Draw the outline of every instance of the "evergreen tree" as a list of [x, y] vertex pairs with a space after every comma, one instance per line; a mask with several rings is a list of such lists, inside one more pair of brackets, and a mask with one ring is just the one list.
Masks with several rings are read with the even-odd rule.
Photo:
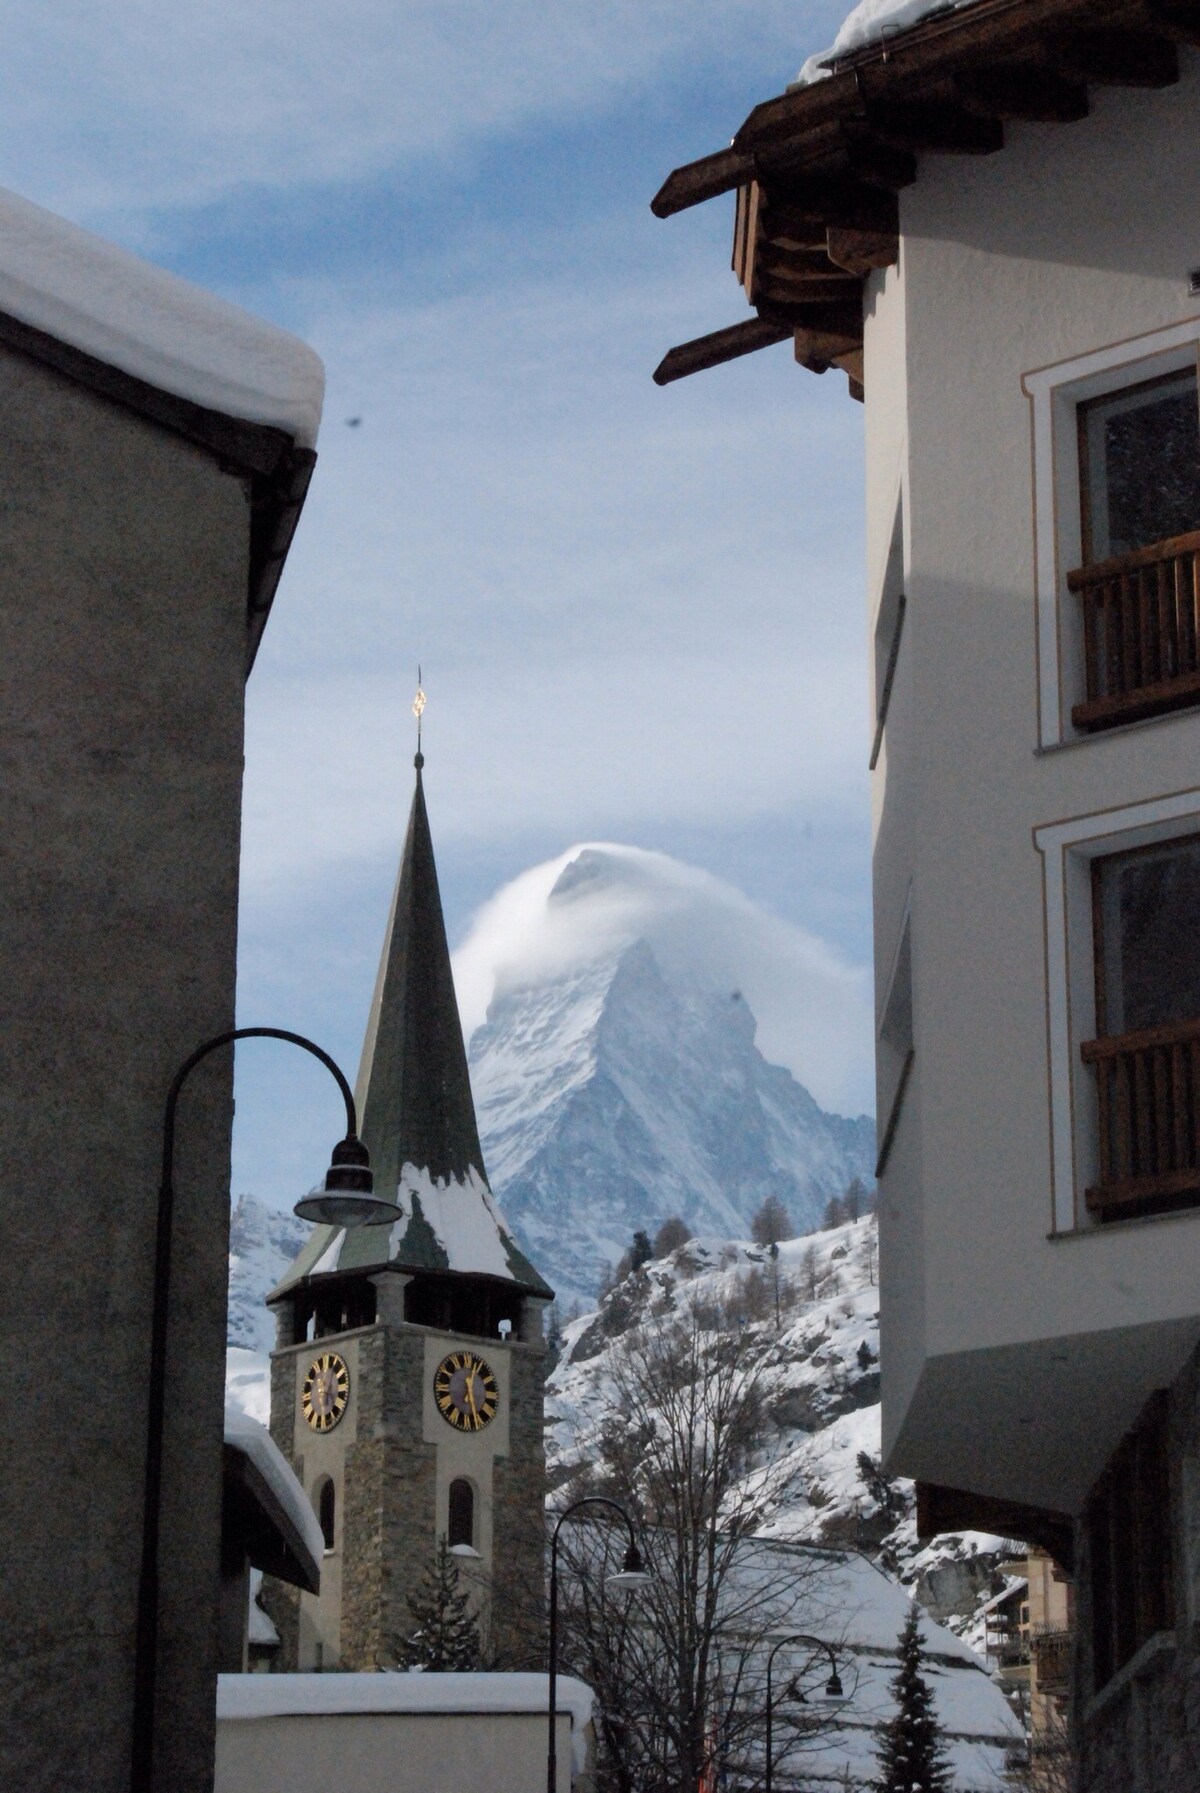
[[469, 1596], [458, 1589], [458, 1566], [444, 1535], [440, 1538], [435, 1563], [425, 1571], [420, 1585], [406, 1600], [415, 1626], [396, 1651], [399, 1668], [421, 1667], [431, 1671], [468, 1671], [480, 1668], [480, 1642], [475, 1620], [468, 1611]]
[[890, 1686], [898, 1708], [893, 1718], [879, 1727], [879, 1777], [872, 1784], [875, 1793], [950, 1793], [952, 1783], [942, 1732], [935, 1715], [930, 1687], [921, 1672], [921, 1653], [917, 1607], [914, 1601], [899, 1639], [900, 1667]]
[[631, 1264], [631, 1270], [635, 1271], [654, 1257], [653, 1246], [648, 1234], [644, 1229], [638, 1229], [634, 1234], [630, 1250]]

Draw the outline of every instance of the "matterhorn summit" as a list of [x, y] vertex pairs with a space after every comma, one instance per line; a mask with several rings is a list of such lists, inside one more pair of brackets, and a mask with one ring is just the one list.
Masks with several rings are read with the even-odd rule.
[[527, 1253], [542, 1266], [564, 1302], [591, 1303], [601, 1280], [628, 1245], [633, 1233], [677, 1213], [698, 1235], [743, 1236], [768, 1193], [784, 1201], [798, 1230], [818, 1225], [828, 1199], [874, 1171], [874, 1124], [866, 1114], [847, 1120], [833, 1109], [861, 1105], [871, 1032], [865, 979], [818, 941], [763, 910], [724, 882], [659, 853], [615, 845], [583, 845], [515, 880], [482, 909], [454, 963], [480, 1131], [491, 1184]]

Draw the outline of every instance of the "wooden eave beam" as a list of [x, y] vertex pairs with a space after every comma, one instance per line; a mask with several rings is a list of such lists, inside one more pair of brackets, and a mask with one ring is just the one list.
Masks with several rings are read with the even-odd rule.
[[1057, 66], [1069, 76], [1093, 84], [1159, 89], [1174, 84], [1179, 80], [1178, 52], [1175, 43], [1163, 37], [1147, 33], [1122, 30], [1098, 30], [1073, 34], [1055, 40], [1050, 52]]
[[880, 189], [851, 182], [801, 180], [784, 187], [773, 187], [764, 199], [760, 213], [762, 233], [770, 240], [793, 234], [799, 238], [814, 230], [822, 232], [830, 228], [892, 232], [899, 230], [899, 211], [895, 195]]
[[755, 317], [672, 348], [663, 358], [653, 373], [654, 382], [661, 386], [788, 339], [792, 334], [792, 325]]
[[939, 101], [894, 102], [877, 100], [867, 107], [865, 120], [868, 130], [883, 143], [893, 148], [918, 153], [966, 154], [971, 155], [992, 154], [1002, 149], [1004, 141], [1003, 125], [998, 118], [981, 116], [960, 106]]
[[1200, 0], [1144, 0], [1143, 11], [1146, 28], [1179, 43], [1200, 48]]
[[978, 0], [969, 9], [936, 16], [869, 46], [841, 64], [823, 81], [791, 89], [755, 107], [732, 139], [735, 150], [757, 151], [768, 142], [808, 136], [830, 121], [853, 113], [858, 104], [888, 97], [919, 97], [925, 88], [987, 63], [1021, 59], [1051, 31], [1088, 30], [1129, 15], [1131, 0]]
[[1089, 108], [1086, 85], [1066, 79], [1046, 68], [1028, 65], [986, 68], [956, 77], [955, 90], [962, 105], [968, 110], [1007, 121], [1069, 123], [1087, 117]]
[[651, 210], [657, 217], [664, 218], [745, 184], [754, 175], [754, 161], [750, 154], [730, 148], [717, 152], [675, 169], [667, 178], [651, 203]]
[[895, 265], [899, 258], [899, 232], [864, 231], [830, 227], [826, 233], [826, 251], [829, 259], [835, 266], [861, 278], [873, 270]]

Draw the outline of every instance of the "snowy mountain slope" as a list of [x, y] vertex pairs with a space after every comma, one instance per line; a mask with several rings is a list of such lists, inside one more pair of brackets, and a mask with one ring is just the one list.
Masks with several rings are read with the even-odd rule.
[[268, 1352], [274, 1345], [274, 1320], [264, 1303], [265, 1294], [277, 1283], [311, 1233], [311, 1226], [291, 1213], [268, 1207], [251, 1195], [240, 1194], [231, 1213], [227, 1344], [258, 1352]]
[[786, 1068], [767, 1063], [755, 1042], [756, 1021], [741, 991], [706, 987], [699, 967], [665, 970], [648, 941], [639, 938], [601, 957], [497, 994], [470, 1045], [471, 1074], [486, 1162], [493, 1187], [524, 1248], [558, 1292], [562, 1303], [589, 1301], [638, 1228], [651, 1229], [674, 1212], [701, 1234], [740, 1235], [768, 1193], [778, 1195], [801, 1227], [816, 1224], [828, 1200], [856, 1177], [871, 1178], [875, 1129], [867, 1116], [851, 1120], [825, 1113]]
[[[765, 1539], [860, 1549], [898, 1577], [936, 1618], [976, 1647], [983, 1641], [977, 1609], [1002, 1583], [998, 1564], [1009, 1551], [1008, 1541], [978, 1533], [951, 1534], [922, 1546], [916, 1541], [913, 1487], [902, 1479], [869, 1487], [860, 1473], [860, 1452], [878, 1463], [881, 1445], [876, 1221], [870, 1217], [781, 1243], [776, 1265], [757, 1244], [708, 1238], [692, 1240], [665, 1259], [650, 1262], [618, 1286], [596, 1312], [573, 1322], [563, 1331], [560, 1359], [547, 1384], [547, 1459], [551, 1488], [565, 1481], [576, 1464], [595, 1461], [604, 1429], [613, 1419], [612, 1370], [632, 1327], [663, 1325], [686, 1299], [749, 1313], [742, 1330], [753, 1344], [768, 1421], [736, 1499], [748, 1498], [756, 1534]], [[774, 1269], [780, 1284], [779, 1326], [774, 1315]], [[756, 1284], [755, 1299], [747, 1305], [746, 1290]]]

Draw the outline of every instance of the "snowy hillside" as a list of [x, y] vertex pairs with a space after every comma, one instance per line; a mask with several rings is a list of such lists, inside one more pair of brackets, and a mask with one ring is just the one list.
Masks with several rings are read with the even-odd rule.
[[[487, 1018], [470, 1042], [471, 1075], [488, 1174], [510, 1225], [566, 1306], [590, 1302], [634, 1233], [677, 1213], [699, 1234], [742, 1235], [768, 1192], [782, 1199], [801, 1228], [817, 1224], [828, 1200], [856, 1177], [869, 1181], [874, 1165], [874, 1127], [868, 1116], [846, 1119], [823, 1110], [790, 1070], [764, 1057], [748, 989], [731, 981], [740, 969], [751, 970], [750, 987], [758, 991], [752, 953], [736, 937], [760, 924], [734, 910], [723, 892], [689, 888], [686, 921], [678, 921], [678, 892], [656, 865], [650, 873], [624, 849], [588, 848], [565, 864], [543, 901], [556, 950], [530, 963], [498, 967]], [[811, 1000], [824, 1026], [827, 989]], [[728, 938], [713, 952], [714, 914]], [[569, 931], [555, 911], [569, 909]], [[633, 866], [636, 902], [628, 898]], [[775, 1045], [787, 1045], [777, 1022]], [[803, 1031], [803, 1010], [792, 1022]]]
[[227, 1339], [230, 1345], [257, 1352], [268, 1352], [274, 1345], [274, 1319], [264, 1304], [265, 1295], [277, 1283], [311, 1233], [311, 1227], [291, 1213], [268, 1207], [251, 1195], [239, 1195], [231, 1213]]
[[[547, 1385], [547, 1456], [551, 1487], [563, 1483], [578, 1464], [596, 1461], [604, 1430], [612, 1421], [613, 1371], [634, 1327], [666, 1324], [683, 1300], [734, 1312], [741, 1336], [751, 1339], [768, 1420], [737, 1496], [761, 1538], [859, 1548], [901, 1579], [936, 1618], [976, 1647], [983, 1643], [979, 1605], [1002, 1586], [998, 1565], [1007, 1553], [1005, 1540], [978, 1533], [953, 1534], [918, 1546], [912, 1485], [902, 1480], [868, 1483], [860, 1470], [860, 1453], [877, 1465], [881, 1446], [876, 1221], [871, 1217], [780, 1243], [777, 1261], [753, 1243], [698, 1238], [632, 1274], [608, 1296], [599, 1311], [573, 1322], [563, 1333], [560, 1359]], [[775, 1325], [775, 1272], [779, 1277], [779, 1323]]]

